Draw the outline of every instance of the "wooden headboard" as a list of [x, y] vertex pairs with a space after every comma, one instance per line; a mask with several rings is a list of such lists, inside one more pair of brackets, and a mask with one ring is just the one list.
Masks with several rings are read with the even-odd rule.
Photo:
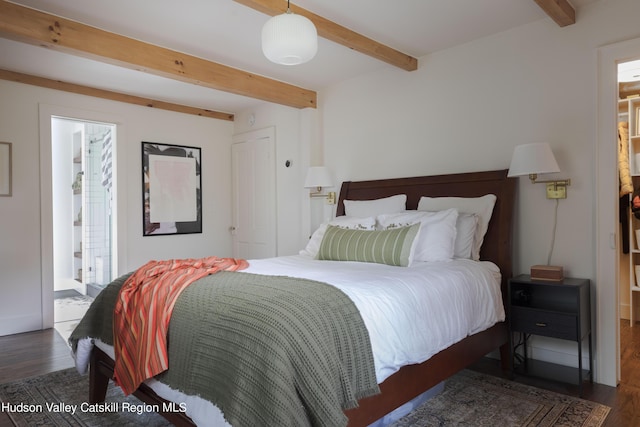
[[337, 207], [336, 216], [345, 215], [343, 200], [370, 200], [400, 194], [407, 194], [407, 209], [416, 209], [421, 196], [440, 197], [446, 196], [465, 197], [477, 197], [489, 194], [497, 195], [497, 199], [481, 251], [481, 259], [491, 261], [500, 267], [502, 274], [503, 292], [506, 288], [506, 282], [512, 275], [512, 225], [516, 183], [516, 179], [507, 177], [507, 170], [490, 171], [417, 177], [361, 181], [346, 181], [342, 184]]

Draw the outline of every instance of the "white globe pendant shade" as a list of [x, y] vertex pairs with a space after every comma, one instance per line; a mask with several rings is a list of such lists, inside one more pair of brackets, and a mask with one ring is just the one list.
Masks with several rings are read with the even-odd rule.
[[317, 32], [315, 27], [311, 21], [306, 17], [288, 12], [271, 18], [266, 22], [262, 29], [262, 49], [265, 56], [272, 62], [285, 65], [297, 65], [307, 62], [313, 58], [317, 51]]

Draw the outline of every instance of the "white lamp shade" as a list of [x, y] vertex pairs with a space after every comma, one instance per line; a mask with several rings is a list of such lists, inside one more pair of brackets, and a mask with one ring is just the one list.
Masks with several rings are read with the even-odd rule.
[[548, 143], [533, 143], [516, 146], [514, 150], [511, 163], [508, 173], [508, 177], [520, 176], [533, 174], [554, 173], [560, 172], [559, 168], [552, 151]]
[[333, 186], [333, 182], [332, 178], [331, 173], [327, 167], [310, 167], [307, 173], [304, 186], [306, 188], [329, 187]]
[[262, 29], [262, 49], [265, 56], [272, 62], [285, 65], [297, 65], [307, 62], [313, 58], [317, 51], [317, 31], [313, 23], [307, 18], [303, 16], [291, 13], [285, 13], [271, 18], [266, 22]]

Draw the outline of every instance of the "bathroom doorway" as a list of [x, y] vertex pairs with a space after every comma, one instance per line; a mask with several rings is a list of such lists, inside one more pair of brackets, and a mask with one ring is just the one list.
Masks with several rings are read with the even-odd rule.
[[86, 310], [95, 296], [112, 280], [114, 255], [113, 246], [115, 226], [112, 213], [115, 188], [113, 184], [113, 148], [117, 130], [115, 124], [95, 122], [61, 117], [51, 117], [53, 228], [54, 327], [66, 339]]

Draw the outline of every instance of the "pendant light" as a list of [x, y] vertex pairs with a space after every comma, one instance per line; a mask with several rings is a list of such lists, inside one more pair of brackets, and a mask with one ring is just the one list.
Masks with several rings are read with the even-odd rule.
[[272, 62], [284, 65], [297, 65], [307, 62], [313, 58], [317, 51], [317, 32], [313, 23], [306, 17], [292, 13], [289, 7], [289, 0], [288, 0], [286, 13], [272, 17], [265, 24], [262, 29], [262, 49], [265, 56]]

